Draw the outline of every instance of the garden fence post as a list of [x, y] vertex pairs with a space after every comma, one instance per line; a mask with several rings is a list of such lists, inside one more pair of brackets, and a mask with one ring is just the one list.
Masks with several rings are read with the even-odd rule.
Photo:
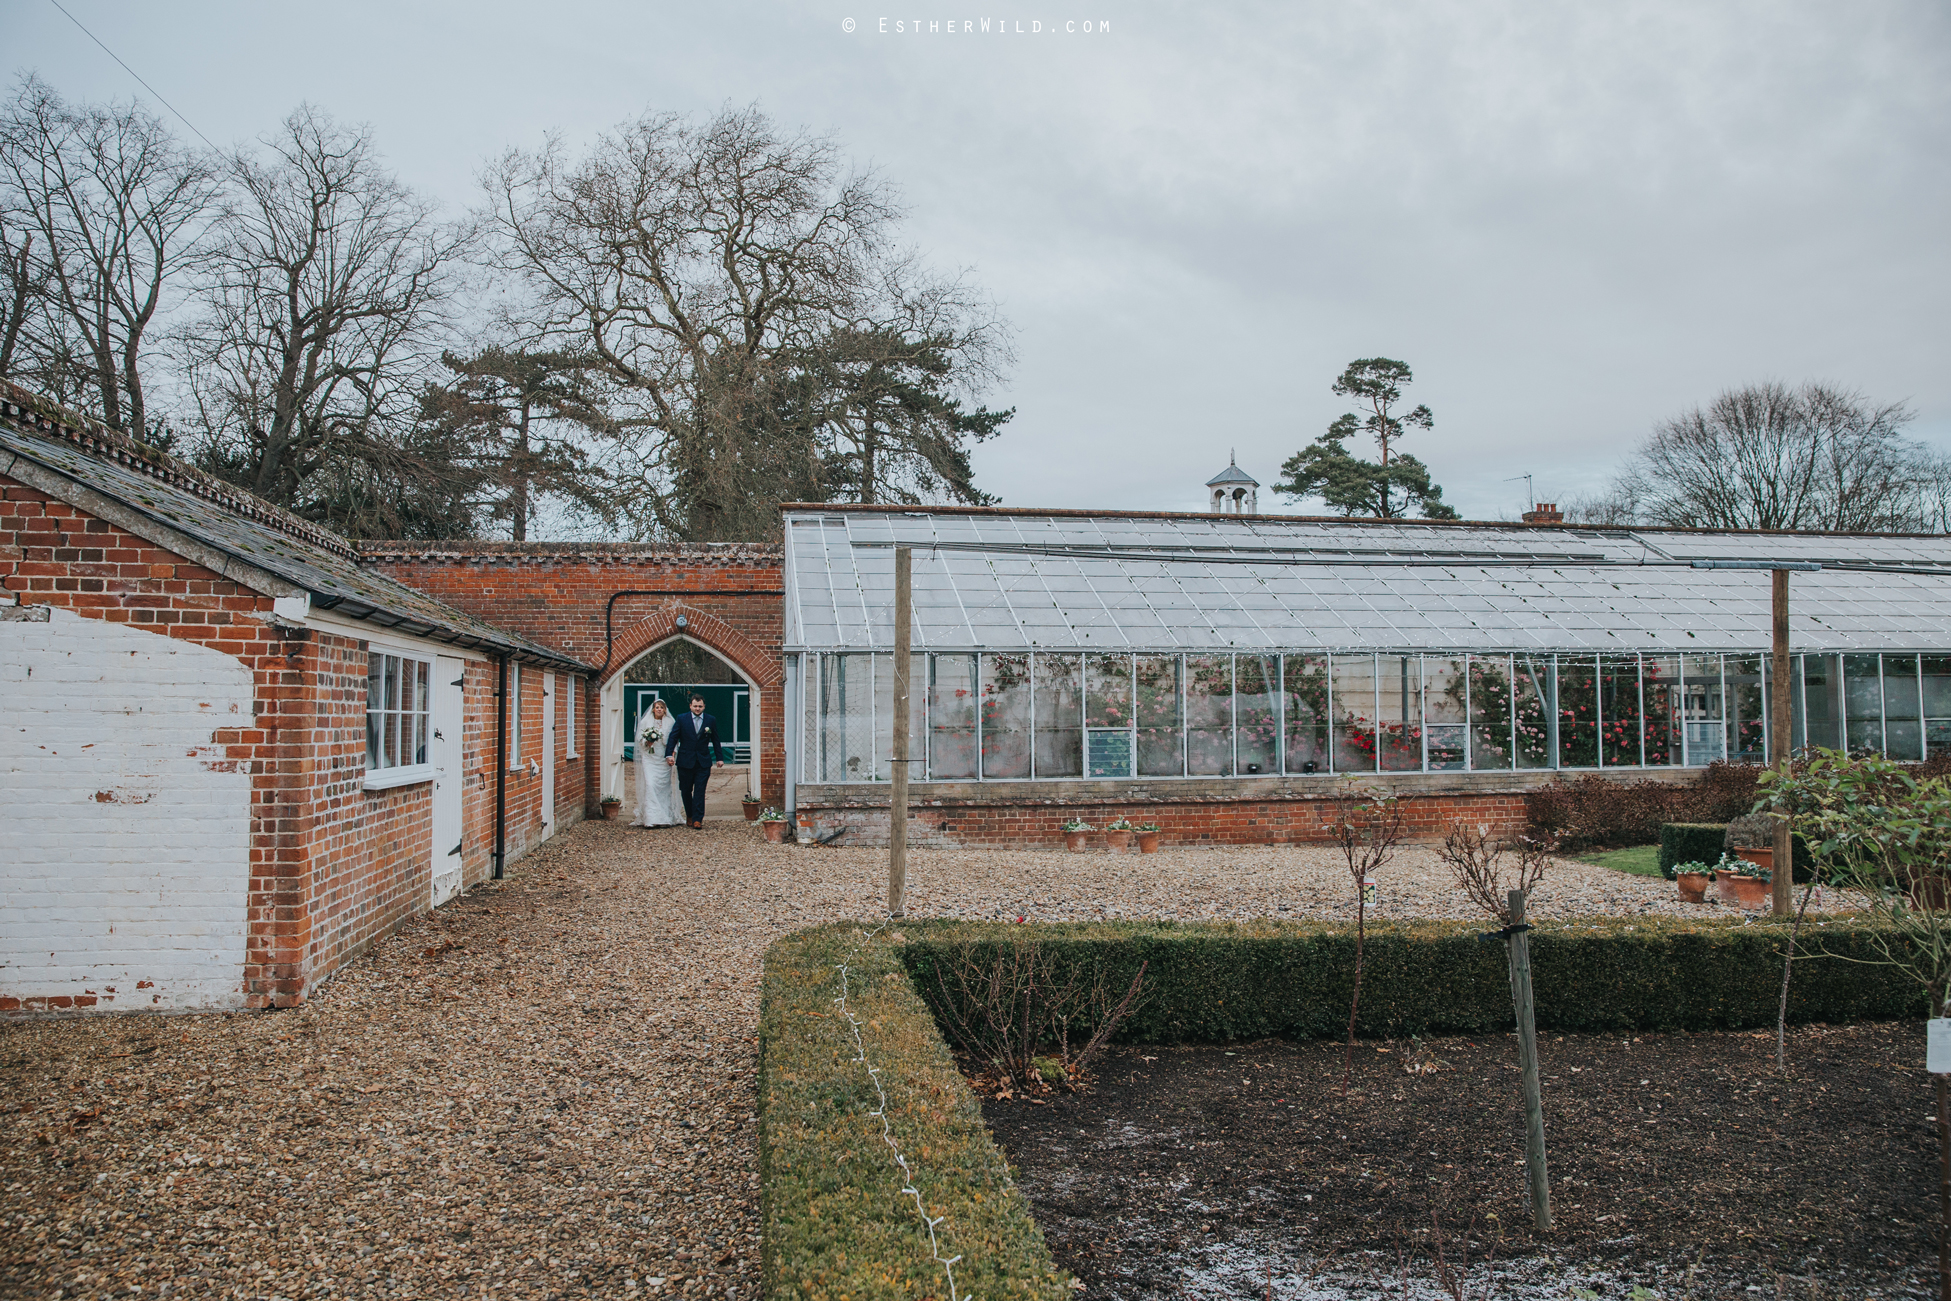
[[[1789, 624], [1789, 570], [1772, 570], [1772, 610], [1773, 622], [1769, 738], [1770, 762], [1780, 780], [1787, 775], [1791, 746], [1792, 712], [1790, 685]], [[1771, 877], [1773, 914], [1784, 918], [1792, 912], [1793, 850], [1791, 826], [1786, 816], [1776, 819]]]
[[1526, 1121], [1526, 1165], [1533, 1210], [1534, 1229], [1541, 1232], [1550, 1230], [1552, 1220], [1535, 1026], [1534, 1005], [1525, 920], [1525, 891], [1512, 889], [1508, 896], [1510, 908], [1510, 930], [1507, 941], [1518, 1032]]
[[908, 810], [911, 639], [912, 625], [912, 548], [898, 547], [895, 552], [893, 717], [892, 726], [888, 913], [895, 918], [905, 916], [906, 849]]

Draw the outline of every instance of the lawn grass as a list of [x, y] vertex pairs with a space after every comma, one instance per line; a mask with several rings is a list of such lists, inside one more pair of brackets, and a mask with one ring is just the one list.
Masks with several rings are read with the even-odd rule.
[[1576, 855], [1576, 860], [1636, 875], [1659, 877], [1659, 846], [1654, 844], [1611, 850], [1597, 851]]

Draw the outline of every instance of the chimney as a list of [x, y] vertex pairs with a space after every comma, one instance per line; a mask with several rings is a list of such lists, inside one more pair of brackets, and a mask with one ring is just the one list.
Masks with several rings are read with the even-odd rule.
[[1534, 504], [1533, 509], [1524, 513], [1521, 518], [1524, 523], [1536, 525], [1541, 524], [1564, 524], [1564, 516], [1555, 503], [1539, 503]]

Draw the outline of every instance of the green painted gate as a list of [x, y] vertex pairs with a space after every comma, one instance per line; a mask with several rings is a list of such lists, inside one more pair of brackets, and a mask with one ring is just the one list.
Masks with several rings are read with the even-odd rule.
[[706, 712], [714, 716], [719, 726], [721, 743], [731, 763], [747, 764], [751, 758], [750, 688], [741, 684], [647, 684], [629, 683], [624, 686], [624, 736], [623, 759], [634, 761], [634, 738], [640, 711], [649, 709], [652, 700], [662, 698], [673, 715], [689, 710], [689, 697], [695, 692], [704, 697]]

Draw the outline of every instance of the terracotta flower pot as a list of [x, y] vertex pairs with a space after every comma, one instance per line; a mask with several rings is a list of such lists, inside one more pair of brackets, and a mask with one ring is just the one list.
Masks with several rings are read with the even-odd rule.
[[1070, 852], [1083, 852], [1088, 846], [1088, 839], [1091, 833], [1083, 831], [1067, 831], [1063, 833], [1065, 846]]
[[1773, 865], [1773, 847], [1745, 847], [1736, 849], [1735, 853], [1738, 858], [1761, 867], [1772, 869]]
[[785, 821], [775, 820], [762, 823], [766, 838], [769, 843], [782, 843], [786, 825]]
[[606, 803], [599, 806], [602, 815], [605, 820], [615, 820], [620, 814], [622, 807], [621, 803]]
[[1129, 847], [1132, 832], [1128, 830], [1106, 830], [1104, 834], [1107, 847], [1114, 852], [1126, 852]]
[[1138, 848], [1141, 854], [1151, 854], [1158, 852], [1160, 832], [1154, 831], [1142, 831], [1137, 833]]
[[756, 821], [762, 810], [762, 802], [756, 799], [742, 800], [742, 809], [745, 819], [749, 822]]
[[1770, 882], [1760, 878], [1723, 874], [1718, 877], [1722, 899], [1743, 908], [1765, 908], [1770, 901], [1772, 889]]
[[1675, 875], [1681, 899], [1686, 903], [1705, 904], [1705, 893], [1709, 880], [1708, 874], [1697, 872], [1682, 872]]

